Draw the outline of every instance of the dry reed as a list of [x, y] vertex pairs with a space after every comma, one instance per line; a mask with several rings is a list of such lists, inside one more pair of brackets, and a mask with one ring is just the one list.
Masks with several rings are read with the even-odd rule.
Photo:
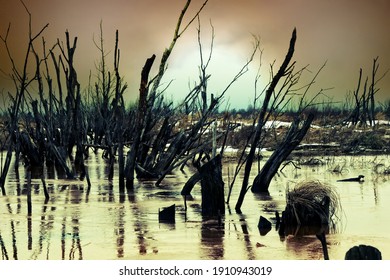
[[[321, 220], [329, 223], [330, 228], [335, 229], [336, 223], [340, 221], [340, 214], [342, 210], [338, 193], [334, 189], [333, 187], [325, 183], [315, 180], [308, 181], [299, 182], [293, 189], [287, 189], [287, 205], [290, 205], [294, 211], [294, 215], [300, 225], [301, 221], [299, 217], [304, 218], [298, 213], [312, 213], [318, 216]], [[327, 207], [328, 203], [330, 207]]]

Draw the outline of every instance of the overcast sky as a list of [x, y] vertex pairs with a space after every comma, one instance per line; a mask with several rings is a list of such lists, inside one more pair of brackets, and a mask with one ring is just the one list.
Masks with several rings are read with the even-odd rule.
[[[294, 58], [300, 66], [309, 65], [309, 69], [314, 73], [327, 61], [326, 65], [316, 82], [317, 88], [334, 88], [326, 92], [337, 101], [344, 101], [346, 93], [355, 89], [360, 68], [363, 68], [363, 78], [371, 75], [372, 60], [379, 55], [379, 76], [390, 68], [390, 1], [386, 0], [242, 0], [210, 0], [201, 14], [202, 35], [205, 49], [210, 39], [210, 20], [215, 30], [215, 39], [212, 60], [210, 66], [211, 80], [209, 86], [210, 92], [219, 94], [247, 60], [252, 50], [253, 35], [261, 37], [263, 85], [268, 82], [269, 65], [274, 61], [277, 69], [286, 53], [292, 30], [297, 27], [297, 40]], [[157, 55], [158, 62], [164, 49], [170, 43], [178, 16], [186, 1], [182, 0], [110, 0], [24, 0], [32, 15], [33, 32], [38, 32], [47, 22], [49, 26], [43, 34], [48, 47], [54, 44], [58, 38], [65, 42], [65, 31], [78, 38], [75, 60], [79, 78], [84, 86], [91, 70], [94, 74], [99, 53], [92, 40], [99, 37], [99, 25], [102, 20], [106, 51], [114, 50], [115, 31], [119, 29], [119, 43], [121, 51], [121, 73], [129, 85], [126, 95], [126, 100], [134, 100], [138, 93], [140, 73], [145, 60], [153, 54]], [[196, 32], [197, 24], [193, 24], [178, 42], [171, 56], [165, 82], [173, 80], [172, 84], [166, 93], [168, 97], [180, 101], [188, 90], [188, 86], [197, 80], [199, 57]], [[28, 26], [28, 15], [19, 0], [0, 0], [0, 34], [4, 37], [9, 23], [11, 23], [9, 41], [17, 64], [21, 66], [25, 51]], [[230, 103], [230, 107], [246, 108], [253, 98], [253, 82], [260, 61], [255, 61], [251, 66], [249, 72], [226, 94], [226, 101]], [[390, 99], [390, 72], [379, 84], [378, 100]], [[10, 68], [3, 44], [0, 41], [0, 69], [9, 74]], [[189, 20], [204, 0], [193, 0], [187, 15], [185, 22]], [[0, 72], [0, 91], [3, 96], [9, 87], [9, 82], [4, 74]], [[307, 73], [308, 80], [313, 74]]]

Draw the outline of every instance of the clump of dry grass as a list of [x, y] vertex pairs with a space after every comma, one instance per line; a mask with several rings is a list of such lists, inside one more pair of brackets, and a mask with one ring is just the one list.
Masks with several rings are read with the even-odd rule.
[[291, 207], [294, 216], [299, 226], [300, 225], [305, 225], [310, 224], [310, 218], [314, 218], [323, 224], [327, 223], [331, 228], [335, 229], [337, 221], [340, 221], [340, 214], [342, 210], [338, 193], [334, 189], [333, 187], [325, 183], [315, 180], [311, 180], [309, 181], [305, 181], [298, 183], [293, 189], [288, 189], [286, 197], [287, 201], [287, 205]]

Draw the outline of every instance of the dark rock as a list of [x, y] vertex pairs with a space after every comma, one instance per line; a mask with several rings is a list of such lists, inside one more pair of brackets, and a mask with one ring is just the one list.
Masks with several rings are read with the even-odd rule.
[[262, 216], [261, 215], [258, 224], [258, 228], [260, 232], [260, 235], [264, 236], [265, 235], [272, 229], [272, 225], [270, 221], [269, 221], [265, 218]]
[[174, 223], [175, 221], [175, 204], [174, 204], [170, 206], [162, 209], [161, 212], [159, 209], [159, 222], [167, 222]]
[[355, 246], [348, 250], [345, 256], [345, 260], [380, 260], [382, 259], [381, 252], [376, 248], [372, 246], [368, 245], [358, 245], [360, 246]]

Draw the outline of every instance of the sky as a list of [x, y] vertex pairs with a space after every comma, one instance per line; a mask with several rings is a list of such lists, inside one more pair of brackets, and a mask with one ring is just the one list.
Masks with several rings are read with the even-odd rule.
[[[253, 48], [254, 36], [258, 36], [263, 54], [260, 62], [259, 55], [249, 67], [249, 71], [234, 84], [225, 95], [224, 104], [230, 108], [245, 108], [252, 103], [255, 91], [254, 82], [257, 71], [261, 65], [261, 77], [258, 88], [262, 88], [269, 80], [270, 64], [275, 63], [275, 71], [280, 66], [286, 53], [293, 29], [297, 28], [297, 41], [293, 60], [297, 61], [297, 68], [308, 66], [309, 71], [305, 72], [300, 84], [305, 85], [325, 62], [326, 64], [316, 81], [312, 94], [327, 88], [326, 95], [334, 102], [346, 102], [345, 96], [356, 88], [360, 68], [364, 69], [362, 78], [371, 77], [373, 59], [379, 57], [378, 77], [390, 69], [390, 16], [390, 1], [386, 0], [239, 0], [209, 0], [200, 16], [202, 43], [204, 55], [208, 56], [212, 24], [215, 34], [212, 57], [209, 68], [211, 78], [208, 86], [209, 92], [219, 95], [250, 57]], [[155, 54], [157, 59], [152, 70], [156, 74], [158, 63], [164, 50], [171, 42], [178, 17], [186, 0], [110, 0], [24, 0], [32, 16], [32, 29], [35, 34], [48, 22], [48, 28], [42, 33], [48, 48], [58, 40], [65, 42], [65, 31], [78, 38], [75, 60], [75, 65], [81, 85], [87, 87], [89, 74], [96, 75], [96, 65], [99, 61], [99, 52], [93, 42], [99, 39], [101, 22], [108, 62], [112, 61], [115, 39], [115, 31], [119, 30], [119, 47], [121, 52], [120, 73], [128, 84], [124, 99], [130, 102], [137, 99], [141, 70], [147, 58]], [[168, 70], [163, 81], [165, 85], [171, 83], [165, 94], [167, 98], [177, 101], [182, 100], [189, 89], [198, 79], [199, 53], [197, 38], [198, 22], [194, 22], [178, 41], [168, 63]], [[27, 47], [28, 27], [28, 15], [19, 0], [0, 0], [0, 35], [4, 37], [11, 23], [8, 39], [15, 62], [21, 68]], [[10, 64], [3, 44], [0, 40], [0, 93], [4, 98], [8, 91], [13, 91], [12, 83], [6, 74], [10, 72]], [[382, 102], [390, 99], [390, 72], [378, 84], [377, 100]], [[204, 0], [193, 0], [184, 20], [185, 24], [193, 16]]]

